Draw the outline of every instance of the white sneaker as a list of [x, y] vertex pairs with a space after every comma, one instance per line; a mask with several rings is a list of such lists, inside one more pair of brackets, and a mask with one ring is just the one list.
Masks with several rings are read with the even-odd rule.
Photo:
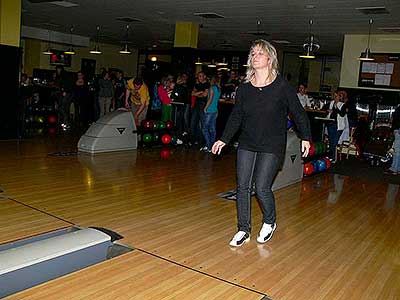
[[276, 223], [272, 224], [263, 223], [263, 225], [257, 237], [257, 242], [260, 243], [264, 243], [270, 240], [276, 228]]
[[230, 242], [229, 245], [235, 247], [239, 247], [246, 243], [250, 241], [250, 234], [244, 231], [238, 231], [234, 236]]
[[208, 150], [208, 148], [206, 146], [201, 148], [200, 147], [199, 151], [203, 151], [207, 152]]

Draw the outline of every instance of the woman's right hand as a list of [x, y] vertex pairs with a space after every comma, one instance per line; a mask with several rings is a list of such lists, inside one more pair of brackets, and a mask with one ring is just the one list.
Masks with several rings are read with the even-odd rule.
[[212, 153], [215, 154], [220, 154], [222, 149], [226, 144], [220, 140], [219, 140], [217, 141], [216, 141], [212, 147]]

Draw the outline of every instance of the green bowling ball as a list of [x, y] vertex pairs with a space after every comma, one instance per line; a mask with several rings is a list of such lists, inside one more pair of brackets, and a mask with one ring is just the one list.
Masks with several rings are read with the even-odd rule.
[[161, 121], [159, 121], [158, 124], [158, 128], [161, 129], [165, 129], [166, 127], [166, 126], [165, 122]]
[[143, 142], [148, 143], [150, 143], [153, 139], [153, 135], [149, 133], [147, 133], [143, 135]]

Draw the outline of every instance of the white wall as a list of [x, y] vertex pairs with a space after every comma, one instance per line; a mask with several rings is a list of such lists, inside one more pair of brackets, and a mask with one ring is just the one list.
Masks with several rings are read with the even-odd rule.
[[[358, 82], [360, 63], [358, 59], [361, 53], [366, 50], [368, 39], [368, 35], [345, 35], [342, 57], [342, 61], [340, 81], [340, 86], [349, 88], [372, 89], [393, 91], [393, 89], [372, 88], [358, 87]], [[400, 35], [396, 34], [391, 34], [389, 35], [371, 35], [370, 48], [372, 53], [400, 53]]]

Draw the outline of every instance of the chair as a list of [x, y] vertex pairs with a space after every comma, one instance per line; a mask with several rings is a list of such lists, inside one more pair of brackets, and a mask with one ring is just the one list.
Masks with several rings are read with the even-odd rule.
[[355, 127], [351, 127], [350, 130], [349, 140], [347, 141], [343, 141], [342, 144], [338, 145], [337, 144], [335, 158], [336, 160], [340, 160], [342, 159], [342, 155], [346, 155], [346, 159], [348, 159], [350, 154], [351, 155], [358, 157], [360, 156], [360, 152], [359, 148], [355, 142], [353, 138], [353, 135], [355, 131]]

